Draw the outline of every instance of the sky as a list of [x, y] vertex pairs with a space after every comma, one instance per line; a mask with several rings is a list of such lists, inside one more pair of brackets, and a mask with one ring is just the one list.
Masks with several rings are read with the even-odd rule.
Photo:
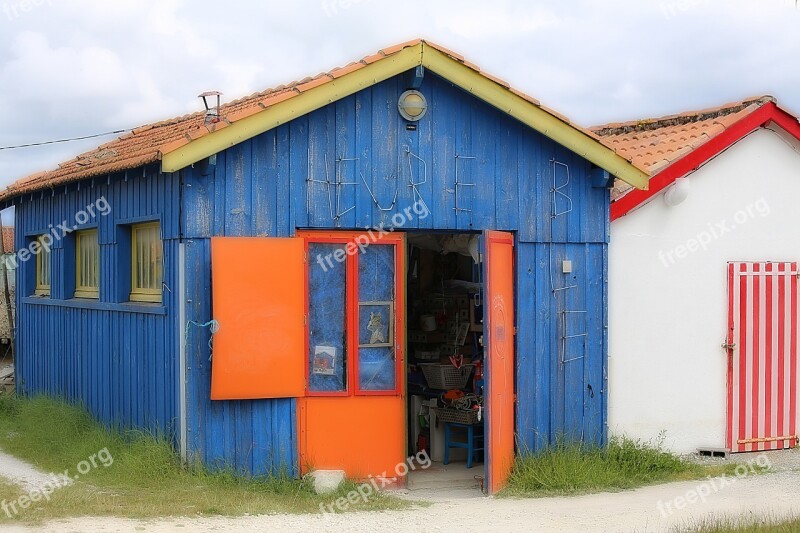
[[[487, 3], [468, 0], [279, 0], [213, 2], [204, 0], [0, 0], [0, 147], [83, 136], [128, 128], [202, 109], [198, 93], [219, 89], [226, 101], [347, 64], [386, 46], [420, 37], [444, 45], [584, 126], [644, 118], [719, 105], [754, 95], [771, 94], [788, 110], [800, 113], [800, 9], [793, 0], [493, 0]], [[21, 149], [0, 150], [0, 188], [33, 172], [55, 168], [58, 164], [111, 139], [106, 138]]]

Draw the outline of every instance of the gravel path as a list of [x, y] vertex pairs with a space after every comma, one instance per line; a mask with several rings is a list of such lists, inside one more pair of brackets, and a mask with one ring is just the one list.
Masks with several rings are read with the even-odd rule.
[[[800, 512], [800, 452], [782, 452], [769, 455], [775, 471], [769, 474], [749, 475], [726, 484], [720, 479], [675, 483], [643, 488], [632, 491], [581, 496], [519, 500], [470, 497], [459, 494], [440, 494], [431, 506], [402, 511], [329, 515], [281, 515], [234, 518], [193, 518], [139, 521], [110, 518], [82, 518], [45, 524], [44, 531], [220, 531], [340, 532], [347, 531], [413, 532], [418, 531], [451, 533], [455, 531], [475, 532], [572, 531], [615, 532], [661, 532], [694, 523], [709, 516], [752, 514], [782, 516]], [[736, 461], [746, 463], [756, 457], [737, 456]], [[677, 498], [684, 498], [685, 506], [679, 505]], [[693, 493], [698, 500], [689, 504]], [[14, 531], [27, 531], [14, 526]], [[407, 494], [412, 498], [420, 495]]]
[[33, 490], [41, 487], [47, 482], [52, 481], [52, 475], [44, 473], [37, 469], [33, 466], [12, 456], [0, 451], [0, 475], [5, 478], [20, 485], [26, 490]]

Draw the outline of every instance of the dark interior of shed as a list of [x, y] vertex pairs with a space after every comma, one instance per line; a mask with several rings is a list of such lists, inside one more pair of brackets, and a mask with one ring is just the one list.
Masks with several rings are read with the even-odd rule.
[[411, 234], [407, 236], [408, 253], [407, 294], [408, 447], [409, 455], [425, 451], [432, 460], [430, 468], [409, 473], [409, 489], [438, 488], [481, 489], [484, 475], [483, 348], [483, 285], [478, 234]]

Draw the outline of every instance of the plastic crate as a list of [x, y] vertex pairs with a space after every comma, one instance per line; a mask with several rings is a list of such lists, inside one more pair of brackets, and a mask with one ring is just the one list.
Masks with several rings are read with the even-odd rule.
[[435, 408], [438, 421], [446, 423], [454, 423], [470, 425], [478, 423], [479, 413], [478, 409], [465, 410], [443, 407], [441, 408]]
[[429, 386], [434, 389], [448, 390], [464, 388], [468, 382], [471, 376], [475, 365], [471, 364], [464, 364], [459, 369], [450, 364], [421, 364], [422, 371]]
[[414, 353], [414, 358], [418, 361], [437, 362], [440, 358], [440, 354], [439, 350], [416, 350]]

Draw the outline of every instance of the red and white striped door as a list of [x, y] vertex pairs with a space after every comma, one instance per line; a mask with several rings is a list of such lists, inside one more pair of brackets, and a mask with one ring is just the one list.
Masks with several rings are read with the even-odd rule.
[[728, 265], [729, 312], [728, 361], [727, 446], [733, 452], [744, 452], [782, 449], [796, 446], [797, 442], [797, 377], [798, 263], [772, 263], [736, 262]]

